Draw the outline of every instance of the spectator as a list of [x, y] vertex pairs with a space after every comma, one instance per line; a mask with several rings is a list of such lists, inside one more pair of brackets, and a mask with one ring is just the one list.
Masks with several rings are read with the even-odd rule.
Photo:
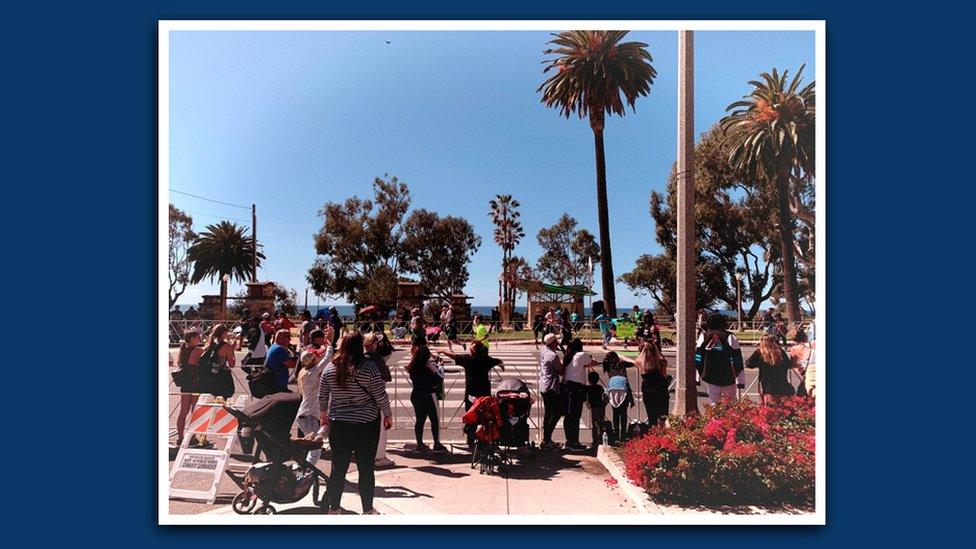
[[579, 442], [579, 431], [583, 405], [586, 398], [586, 388], [587, 370], [599, 365], [590, 355], [583, 352], [582, 342], [579, 338], [571, 340], [563, 357], [564, 377], [564, 385], [567, 391], [566, 400], [566, 414], [563, 422], [567, 449], [577, 451], [585, 449]]
[[540, 355], [540, 365], [538, 387], [543, 400], [544, 408], [543, 431], [543, 440], [540, 447], [545, 450], [558, 449], [559, 445], [552, 440], [552, 436], [558, 422], [563, 413], [562, 396], [560, 392], [560, 377], [563, 372], [562, 364], [556, 351], [558, 347], [558, 336], [550, 333], [545, 335], [543, 339], [544, 347]]
[[570, 315], [570, 324], [573, 331], [575, 332], [579, 330], [579, 314], [574, 310]]
[[622, 375], [626, 376], [626, 368], [634, 365], [631, 362], [620, 359], [616, 352], [612, 351], [606, 354], [602, 364], [604, 373], [609, 377], [616, 375]]
[[274, 374], [276, 392], [288, 392], [289, 365], [287, 364], [295, 359], [289, 348], [291, 337], [290, 331], [282, 329], [275, 332], [274, 339], [274, 344], [270, 347], [263, 366]]
[[[386, 383], [392, 382], [392, 374], [386, 362], [393, 351], [393, 347], [382, 331], [375, 332], [364, 337], [364, 348], [367, 359], [373, 360], [380, 372], [380, 376], [384, 382], [384, 391]], [[380, 429], [376, 455], [374, 459], [375, 468], [380, 469], [392, 467], [396, 464], [386, 456], [387, 436], [387, 429]]]
[[734, 335], [726, 329], [725, 317], [713, 312], [707, 319], [706, 331], [698, 338], [695, 359], [696, 369], [706, 388], [710, 401], [714, 404], [724, 400], [733, 400], [736, 396], [736, 385], [744, 387], [742, 352]]
[[338, 339], [342, 336], [346, 326], [340, 317], [336, 307], [332, 306], [328, 310], [328, 323], [333, 329], [333, 334], [331, 344], [334, 348], [337, 346]]
[[616, 375], [609, 378], [607, 389], [607, 399], [612, 409], [612, 430], [614, 437], [618, 444], [624, 441], [628, 424], [628, 407], [634, 407], [634, 401], [631, 388], [626, 376], [622, 375]]
[[407, 367], [412, 386], [410, 401], [413, 406], [415, 414], [415, 422], [414, 429], [416, 440], [416, 451], [423, 452], [429, 450], [423, 441], [423, 434], [425, 422], [430, 419], [432, 437], [434, 442], [433, 449], [436, 453], [448, 451], [440, 442], [438, 413], [437, 412], [437, 392], [444, 379], [439, 375], [437, 365], [431, 361], [431, 352], [427, 345], [415, 346], [411, 347], [411, 359]]
[[587, 375], [588, 382], [587, 391], [587, 405], [590, 411], [591, 420], [592, 446], [596, 447], [602, 439], [603, 433], [603, 424], [606, 420], [605, 407], [606, 409], [606, 397], [604, 389], [600, 384], [600, 378], [598, 373], [594, 371], [590, 371]]
[[[331, 326], [325, 331], [316, 329], [309, 333], [309, 344], [301, 355], [298, 368], [298, 389], [302, 396], [302, 400], [298, 410], [297, 421], [300, 436], [307, 436], [319, 432], [320, 426], [317, 410], [317, 400], [322, 372], [331, 360], [334, 354], [334, 348], [327, 343], [331, 338]], [[309, 452], [306, 459], [313, 466], [318, 460], [321, 454], [321, 448]]]
[[177, 446], [181, 446], [184, 436], [186, 418], [192, 411], [197, 401], [200, 391], [199, 385], [200, 377], [197, 367], [199, 360], [203, 353], [203, 349], [200, 344], [201, 336], [196, 330], [188, 330], [184, 335], [184, 341], [179, 350], [177, 364], [181, 370], [187, 370], [191, 373], [187, 376], [187, 380], [180, 388], [180, 408], [177, 419]]
[[316, 328], [315, 323], [312, 319], [311, 313], [307, 310], [304, 310], [301, 314], [301, 320], [299, 338], [299, 343], [302, 348], [308, 347], [311, 342], [310, 337], [310, 333]]
[[426, 322], [419, 308], [414, 308], [411, 312], [410, 328], [411, 336], [411, 344], [417, 346], [426, 345], [427, 340], [426, 331]]
[[647, 340], [641, 346], [640, 353], [634, 363], [641, 378], [641, 390], [649, 425], [653, 426], [669, 413], [669, 388], [671, 376], [667, 374], [667, 362], [659, 347]]
[[274, 322], [272, 322], [270, 313], [266, 312], [261, 315], [261, 319], [259, 323], [260, 331], [264, 339], [265, 346], [269, 347], [271, 346], [275, 331]]
[[759, 368], [759, 383], [763, 404], [773, 404], [779, 401], [784, 397], [793, 395], [795, 391], [788, 379], [788, 374], [792, 365], [791, 359], [783, 350], [772, 335], [766, 334], [761, 336], [758, 349], [751, 355], [746, 363], [746, 368]]
[[350, 461], [354, 455], [358, 472], [358, 485], [363, 514], [380, 514], [373, 506], [375, 483], [375, 458], [379, 435], [381, 416], [383, 424], [381, 428], [389, 430], [392, 426], [392, 413], [388, 396], [378, 366], [365, 355], [363, 336], [355, 331], [344, 335], [331, 364], [326, 365], [321, 377], [319, 396], [320, 424], [329, 427], [329, 438], [332, 451], [332, 463], [327, 492], [328, 514], [341, 514], [340, 502]]
[[[476, 340], [471, 343], [468, 354], [456, 354], [447, 350], [439, 353], [450, 358], [465, 371], [465, 390], [463, 403], [465, 411], [470, 408], [476, 398], [484, 396], [492, 396], [491, 383], [489, 375], [493, 368], [498, 367], [504, 372], [505, 367], [502, 360], [489, 356], [487, 347]], [[476, 425], [465, 425], [465, 431], [469, 448], [473, 447]]]
[[611, 338], [610, 319], [603, 311], [594, 319], [601, 332], [602, 340], [602, 349], [607, 350]]

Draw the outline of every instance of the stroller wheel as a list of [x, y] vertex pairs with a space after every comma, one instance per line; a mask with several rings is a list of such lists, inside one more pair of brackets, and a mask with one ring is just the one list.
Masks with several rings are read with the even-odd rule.
[[265, 504], [258, 508], [255, 512], [255, 514], [262, 515], [268, 515], [277, 514], [275, 509], [272, 505]]
[[232, 502], [232, 508], [235, 513], [243, 515], [248, 514], [254, 509], [258, 498], [249, 490], [243, 490], [235, 496]]

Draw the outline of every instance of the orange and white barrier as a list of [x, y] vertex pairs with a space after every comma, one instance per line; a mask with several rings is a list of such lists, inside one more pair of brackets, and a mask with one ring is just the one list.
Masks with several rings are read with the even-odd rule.
[[[239, 409], [244, 408], [250, 396], [245, 394], [226, 402], [219, 401], [209, 394], [200, 395], [187, 424], [186, 435], [178, 451], [174, 465], [170, 472], [169, 499], [184, 499], [214, 503], [220, 479], [226, 469], [229, 453], [237, 437], [237, 420], [227, 410], [223, 409], [224, 404]], [[197, 490], [174, 488], [172, 483], [179, 472], [213, 475], [208, 490]], [[189, 447], [193, 439], [212, 443], [210, 447]], [[219, 448], [215, 442], [222, 439], [223, 443]]]

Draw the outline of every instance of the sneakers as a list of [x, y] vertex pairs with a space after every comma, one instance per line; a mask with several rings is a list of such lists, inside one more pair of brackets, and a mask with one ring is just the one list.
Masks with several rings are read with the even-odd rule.
[[362, 513], [364, 515], [381, 515], [384, 514], [375, 509], [375, 506], [374, 508], [369, 510]]
[[430, 450], [430, 449], [426, 444], [422, 443], [417, 443], [415, 447], [414, 451], [419, 452], [426, 452]]
[[577, 442], [573, 442], [575, 443], [567, 443], [565, 446], [566, 449], [572, 451], [582, 451], [586, 450], [586, 447], [581, 444]]
[[443, 445], [439, 443], [434, 445], [432, 449], [434, 453], [446, 453], [450, 451]]

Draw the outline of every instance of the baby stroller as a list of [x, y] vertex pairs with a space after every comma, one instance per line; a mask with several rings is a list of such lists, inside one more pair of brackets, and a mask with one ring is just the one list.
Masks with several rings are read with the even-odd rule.
[[[252, 402], [243, 411], [227, 407], [223, 408], [237, 418], [241, 440], [256, 438], [257, 446], [254, 457], [257, 461], [263, 453], [265, 461], [255, 463], [240, 477], [229, 471], [227, 473], [242, 490], [232, 501], [232, 509], [239, 514], [273, 514], [277, 511], [270, 503], [293, 503], [305, 497], [311, 488], [315, 505], [324, 506], [326, 501], [325, 492], [326, 475], [305, 460], [308, 450], [321, 448], [321, 442], [303, 439], [294, 440], [290, 438], [291, 426], [295, 420], [302, 397], [296, 393], [276, 393]], [[294, 463], [285, 464], [289, 459]]]
[[480, 425], [476, 433], [476, 441], [472, 456], [472, 469], [479, 468], [482, 474], [491, 474], [504, 464], [511, 464], [513, 455], [527, 448], [532, 458], [536, 457], [536, 444], [529, 441], [529, 429], [528, 420], [533, 400], [524, 381], [513, 379], [505, 379], [499, 383], [494, 397], [481, 397], [475, 400], [474, 404], [463, 417], [464, 423], [471, 425]]

